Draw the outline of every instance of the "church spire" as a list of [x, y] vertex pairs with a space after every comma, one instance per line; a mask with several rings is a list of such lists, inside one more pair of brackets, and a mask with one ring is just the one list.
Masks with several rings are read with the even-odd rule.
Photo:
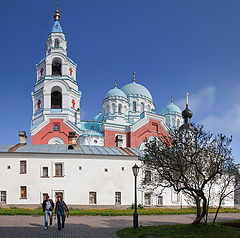
[[56, 8], [54, 16], [55, 21], [59, 21], [60, 17], [60, 15], [58, 10], [58, 6], [56, 3]]
[[56, 8], [54, 16], [54, 23], [52, 28], [51, 33], [63, 33], [63, 32], [59, 19], [60, 21], [60, 14], [58, 9], [58, 5], [56, 5]]

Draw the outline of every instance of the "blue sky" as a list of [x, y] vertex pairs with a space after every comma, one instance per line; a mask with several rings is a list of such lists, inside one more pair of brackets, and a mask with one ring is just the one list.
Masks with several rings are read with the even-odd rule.
[[[58, 1], [61, 17], [60, 21], [68, 41], [68, 55], [78, 64], [77, 77], [79, 87], [82, 92], [81, 109], [82, 119], [91, 120], [98, 112], [103, 99], [106, 92], [114, 86], [114, 79], [117, 78], [120, 87], [132, 81], [132, 72], [136, 71], [136, 81], [148, 88], [153, 97], [157, 112], [161, 113], [173, 94], [175, 103], [183, 109], [185, 95], [188, 90], [190, 94], [190, 107], [194, 113], [193, 121], [205, 125], [206, 129], [216, 133], [221, 132], [227, 135], [233, 135], [233, 141], [232, 146], [236, 161], [240, 163], [239, 149], [240, 130], [240, 0], [203, 0], [199, 1], [185, 0], [95, 0], [63, 1]], [[1, 144], [13, 144], [18, 142], [18, 130], [25, 130], [30, 138], [29, 130], [31, 122], [32, 108], [31, 94], [36, 80], [36, 72], [35, 65], [45, 56], [45, 42], [52, 26], [56, 2], [52, 0], [32, 1], [15, 1], [2, 1], [0, 12], [1, 35], [0, 39], [1, 53], [0, 69], [1, 81], [0, 101], [1, 111]]]

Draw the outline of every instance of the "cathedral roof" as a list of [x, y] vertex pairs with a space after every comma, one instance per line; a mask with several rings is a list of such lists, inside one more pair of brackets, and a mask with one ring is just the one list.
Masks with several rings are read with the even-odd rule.
[[147, 88], [146, 88], [142, 85], [135, 82], [133, 82], [131, 83], [126, 85], [121, 88], [121, 89], [127, 96], [136, 95], [145, 97], [151, 100], [152, 101], [153, 101], [152, 97], [150, 93]]
[[94, 117], [94, 121], [96, 121], [101, 122], [103, 119], [103, 114], [101, 112]]
[[173, 103], [171, 103], [165, 107], [162, 112], [162, 114], [164, 114], [172, 112], [176, 112], [181, 114], [182, 113], [179, 107]]
[[56, 20], [53, 25], [51, 32], [52, 33], [63, 33], [63, 32], [60, 22], [57, 20]]
[[121, 90], [116, 87], [108, 91], [104, 98], [107, 99], [105, 98], [114, 97], [122, 97], [126, 99], [127, 99], [127, 97], [125, 93]]

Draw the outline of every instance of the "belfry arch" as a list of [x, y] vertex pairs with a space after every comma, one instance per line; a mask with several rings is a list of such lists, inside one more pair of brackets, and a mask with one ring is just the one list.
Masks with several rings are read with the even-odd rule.
[[51, 91], [51, 109], [62, 109], [62, 92], [61, 88], [56, 86], [57, 87], [53, 87]]
[[52, 62], [52, 75], [59, 76], [63, 75], [62, 74], [62, 62], [60, 58], [54, 58]]

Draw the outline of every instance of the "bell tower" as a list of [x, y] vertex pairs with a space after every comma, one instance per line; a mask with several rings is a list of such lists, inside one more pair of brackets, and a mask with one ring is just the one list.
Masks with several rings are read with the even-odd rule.
[[62, 28], [60, 22], [60, 14], [57, 7], [54, 16], [54, 23], [46, 43], [46, 55], [36, 66], [37, 74], [37, 78], [32, 96], [33, 106], [33, 112], [31, 128], [31, 136], [32, 144], [51, 144], [68, 143], [68, 136], [69, 132], [75, 132], [78, 136], [80, 133], [80, 106], [81, 92], [79, 91], [76, 79], [76, 74], [77, 64], [67, 56], [67, 42]]

